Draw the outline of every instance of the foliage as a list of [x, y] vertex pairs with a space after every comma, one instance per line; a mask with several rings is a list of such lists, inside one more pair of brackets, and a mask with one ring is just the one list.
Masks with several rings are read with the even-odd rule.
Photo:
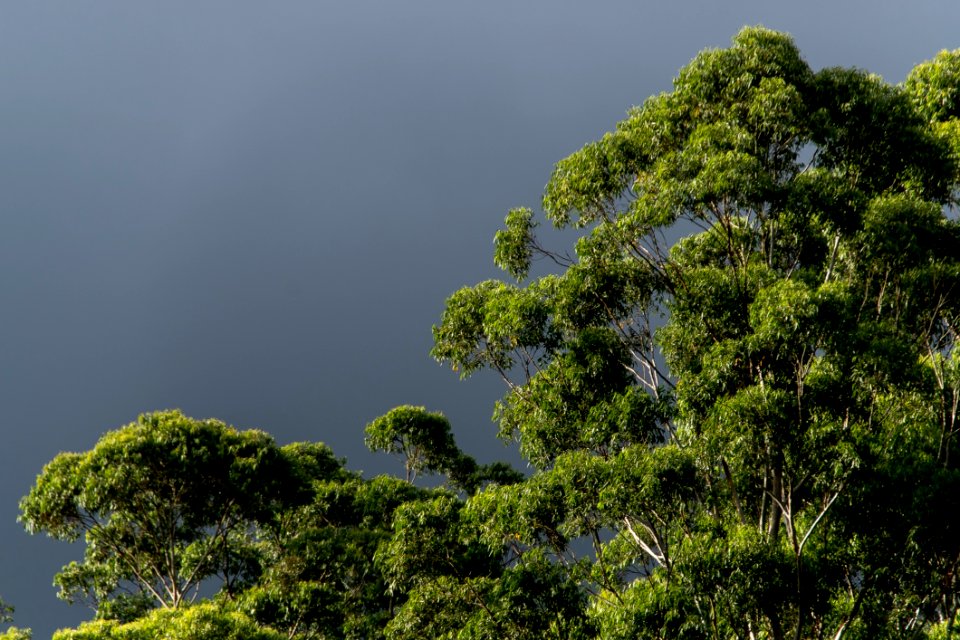
[[505, 570], [497, 579], [485, 578], [456, 579], [447, 575], [421, 584], [411, 592], [409, 602], [388, 625], [386, 637], [392, 640], [412, 640], [422, 638], [473, 640], [537, 640], [543, 638], [570, 640], [593, 637], [582, 611], [585, 595], [567, 576], [554, 565], [541, 559], [540, 563], [530, 562]]
[[192, 606], [187, 606], [177, 609], [155, 610], [135, 621], [123, 623], [113, 620], [100, 620], [82, 624], [77, 630], [60, 630], [53, 635], [53, 640], [283, 640], [288, 637], [269, 628], [258, 625], [241, 613], [227, 610], [212, 603], [205, 603]]
[[402, 455], [405, 460], [406, 481], [412, 482], [422, 473], [444, 473], [453, 487], [468, 494], [473, 494], [482, 486], [489, 483], [509, 484], [521, 481], [525, 477], [505, 463], [479, 464], [457, 447], [450, 423], [442, 414], [429, 412], [425, 408], [404, 405], [395, 408], [368, 424], [365, 429], [367, 446], [372, 450]]
[[424, 407], [402, 406], [393, 409], [366, 426], [366, 445], [372, 450], [404, 455], [405, 459], [406, 480], [411, 483], [421, 472], [436, 473], [449, 470], [456, 465], [460, 452], [456, 446], [449, 421], [441, 414], [427, 412]]
[[[545, 249], [533, 209], [513, 208], [495, 239], [494, 260], [516, 283], [489, 280], [453, 293], [434, 332], [433, 355], [466, 377], [483, 368], [498, 372], [508, 387], [494, 411], [501, 438], [514, 441], [535, 471], [528, 478], [502, 463], [481, 465], [457, 447], [448, 419], [423, 407], [399, 406], [366, 426], [367, 447], [403, 457], [406, 480], [353, 474], [322, 444], [277, 446], [265, 435], [169, 412], [149, 415], [103, 438], [91, 452], [55, 457], [20, 506], [28, 529], [87, 544], [86, 557], [57, 576], [64, 597], [93, 599], [102, 618], [55, 638], [276, 638], [494, 639], [955, 638], [960, 618], [960, 354], [956, 347], [960, 317], [960, 52], [944, 52], [915, 68], [901, 87], [854, 69], [811, 70], [788, 35], [746, 27], [727, 49], [704, 51], [680, 72], [671, 91], [648, 99], [608, 134], [558, 162], [541, 201], [547, 222], [578, 234], [572, 255]], [[218, 576], [222, 588], [215, 601], [185, 607], [202, 581]], [[446, 486], [427, 490], [413, 483], [425, 473], [446, 476]], [[553, 273], [535, 272], [533, 261], [550, 258]]]
[[381, 476], [366, 481], [352, 476], [315, 482], [312, 503], [284, 513], [265, 530], [266, 568], [258, 583], [238, 598], [238, 606], [259, 622], [300, 638], [378, 638], [394, 604], [402, 595], [388, 590], [387, 580], [375, 563], [378, 547], [390, 539], [395, 510], [400, 506], [432, 495], [431, 491], [417, 488], [402, 480]]
[[[543, 211], [553, 226], [581, 229], [573, 258], [543, 249], [531, 209], [513, 209], [496, 239], [495, 260], [518, 284], [487, 281], [454, 293], [434, 331], [434, 356], [465, 376], [485, 367], [500, 373], [509, 389], [495, 412], [502, 438], [514, 438], [538, 472], [520, 485], [488, 488], [468, 500], [466, 511], [482, 542], [512, 564], [538, 552], [589, 595], [589, 617], [603, 638], [832, 637], [917, 637], [955, 617], [960, 603], [960, 531], [957, 400], [956, 345], [960, 297], [960, 226], [952, 213], [958, 186], [960, 54], [943, 52], [896, 87], [858, 69], [810, 69], [788, 36], [761, 28], [746, 28], [727, 49], [704, 51], [679, 73], [671, 92], [649, 98], [610, 133], [559, 162], [543, 195]], [[551, 257], [562, 271], [529, 279], [533, 258]], [[462, 604], [450, 604], [450, 615], [463, 619]]]
[[260, 571], [254, 546], [248, 534], [255, 523], [266, 520], [298, 492], [296, 468], [267, 434], [257, 431], [240, 432], [216, 420], [193, 420], [176, 411], [141, 415], [137, 422], [105, 435], [90, 452], [60, 454], [44, 468], [31, 492], [21, 501], [21, 520], [32, 533], [45, 532], [52, 537], [72, 542], [83, 538], [87, 546], [83, 561], [70, 563], [55, 577], [63, 598], [71, 602], [79, 598], [89, 601], [103, 618], [133, 619], [153, 606], [176, 607], [193, 599], [203, 581], [218, 577], [225, 592], [234, 594]]
[[[30, 629], [22, 629], [12, 626], [4, 632], [0, 634], [0, 640], [31, 640], [32, 635]], [[12, 622], [13, 616], [14, 608], [0, 600], [0, 622]]]

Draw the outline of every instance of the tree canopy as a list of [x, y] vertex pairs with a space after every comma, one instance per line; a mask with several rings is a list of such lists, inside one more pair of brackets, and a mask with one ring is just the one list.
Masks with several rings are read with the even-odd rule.
[[[507, 544], [518, 567], [535, 550], [549, 555], [591, 596], [584, 611], [602, 638], [733, 637], [911, 637], [957, 616], [956, 570], [960, 561], [960, 472], [956, 460], [958, 378], [956, 344], [960, 283], [960, 231], [955, 212], [958, 170], [956, 93], [960, 56], [946, 52], [915, 69], [902, 87], [852, 68], [811, 71], [788, 35], [747, 27], [728, 49], [704, 51], [679, 73], [672, 91], [648, 99], [608, 134], [559, 162], [542, 198], [546, 219], [556, 227], [582, 230], [571, 255], [545, 250], [531, 209], [512, 210], [496, 240], [495, 260], [518, 284], [490, 281], [454, 293], [435, 332], [434, 355], [465, 375], [485, 367], [498, 371], [509, 387], [495, 414], [503, 437], [514, 438], [538, 472], [523, 485], [491, 489], [467, 503], [490, 544]], [[537, 257], [548, 257], [561, 271], [529, 278]], [[593, 556], [575, 560], [573, 539], [590, 540]]]
[[[513, 281], [488, 280], [452, 293], [434, 332], [433, 355], [465, 377], [485, 368], [499, 373], [507, 387], [494, 412], [501, 439], [515, 442], [532, 469], [527, 477], [502, 464], [481, 465], [457, 447], [447, 418], [421, 407], [401, 406], [366, 425], [368, 447], [404, 458], [406, 478], [367, 477], [347, 471], [324, 445], [277, 446], [267, 435], [168, 412], [152, 414], [105, 436], [90, 452], [61, 454], [46, 466], [20, 507], [27, 529], [86, 544], [86, 557], [57, 576], [64, 597], [91, 599], [100, 619], [58, 638], [208, 637], [186, 631], [217, 620], [224, 637], [443, 639], [808, 639], [947, 638], [960, 636], [960, 420], [960, 355], [956, 349], [960, 304], [960, 52], [944, 52], [915, 68], [901, 86], [854, 68], [811, 69], [786, 34], [752, 26], [739, 32], [729, 48], [703, 51], [679, 73], [671, 91], [647, 99], [606, 135], [558, 162], [541, 200], [544, 222], [577, 235], [570, 251], [551, 251], [532, 208], [513, 209], [495, 239], [494, 260]], [[187, 606], [210, 578], [221, 586], [213, 601]], [[439, 489], [412, 484], [423, 473], [447, 477]]]
[[[44, 468], [31, 492], [21, 502], [21, 520], [30, 532], [45, 532], [56, 539], [86, 542], [85, 560], [67, 565], [56, 578], [62, 599], [85, 599], [103, 615], [126, 619], [151, 606], [177, 607], [196, 598], [202, 583], [217, 577], [226, 591], [235, 591], [257, 574], [247, 533], [253, 524], [270, 519], [278, 508], [297, 499], [297, 467], [264, 431], [239, 431], [216, 420], [193, 420], [176, 411], [140, 415], [138, 421], [104, 436], [90, 452], [60, 454]], [[327, 449], [321, 455], [332, 456]]]

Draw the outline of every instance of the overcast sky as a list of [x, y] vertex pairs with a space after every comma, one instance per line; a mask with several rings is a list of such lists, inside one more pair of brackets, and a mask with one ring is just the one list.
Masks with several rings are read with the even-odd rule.
[[0, 596], [17, 607], [16, 625], [33, 627], [38, 640], [89, 617], [90, 611], [60, 603], [51, 584], [53, 574], [81, 550], [22, 532], [16, 506], [44, 464], [62, 450], [88, 450], [105, 431], [124, 425], [144, 411], [176, 407], [195, 417], [217, 417], [239, 427], [262, 427], [280, 441], [321, 440], [368, 474], [400, 471], [399, 463], [364, 452], [363, 425], [398, 404], [421, 404], [450, 416], [462, 447], [484, 461], [515, 457], [496, 440], [490, 414], [501, 389], [489, 376], [463, 382], [430, 359], [431, 331], [450, 292], [498, 274], [492, 263], [492, 237], [510, 207], [537, 204], [554, 162], [613, 127], [629, 107], [669, 87], [677, 70], [704, 47], [726, 46], [741, 25], [758, 23], [792, 33], [811, 66], [859, 66], [899, 83], [911, 67], [945, 48], [960, 47], [960, 3], [849, 1], [784, 2], [732, 0], [708, 2], [426, 1], [163, 1], [4, 2], [0, 12], [0, 401], [4, 445], [0, 450]]

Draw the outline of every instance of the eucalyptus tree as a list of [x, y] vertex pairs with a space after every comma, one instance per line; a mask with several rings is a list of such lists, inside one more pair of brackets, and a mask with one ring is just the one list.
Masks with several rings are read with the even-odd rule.
[[[417, 529], [419, 508], [439, 500], [452, 507], [442, 525], [451, 531], [464, 501], [449, 489], [424, 489], [411, 484], [417, 472], [444, 473], [451, 488], [468, 495], [487, 482], [514, 483], [523, 477], [504, 464], [480, 465], [457, 448], [446, 419], [416, 407], [399, 407], [367, 426], [370, 447], [409, 455], [406, 480], [384, 476], [367, 479], [350, 470], [322, 443], [296, 443], [279, 448], [264, 431], [239, 431], [217, 420], [194, 420], [175, 410], [142, 415], [136, 422], [104, 435], [89, 452], [60, 454], [43, 469], [30, 493], [21, 502], [21, 519], [30, 531], [69, 541], [85, 541], [84, 560], [70, 563], [54, 578], [63, 599], [85, 601], [96, 610], [96, 620], [58, 634], [58, 638], [286, 637], [307, 640], [326, 638], [378, 638], [407, 596], [408, 577], [400, 579], [402, 572], [419, 572], [424, 552], [403, 544]], [[452, 543], [444, 552], [472, 575], [488, 575], [501, 570], [495, 555], [478, 545]]]
[[286, 640], [289, 636], [273, 629], [259, 625], [242, 613], [208, 602], [172, 609], [155, 609], [138, 619], [126, 622], [114, 620], [96, 620], [82, 624], [76, 629], [61, 629], [54, 633], [51, 640]]
[[430, 412], [423, 407], [404, 405], [393, 409], [368, 424], [365, 429], [367, 447], [374, 452], [379, 451], [403, 456], [406, 482], [413, 482], [421, 474], [445, 474], [449, 486], [470, 495], [487, 483], [508, 484], [519, 482], [524, 476], [505, 463], [499, 462], [479, 465], [473, 457], [466, 454], [457, 446], [449, 420], [440, 413]]
[[[495, 240], [495, 260], [518, 284], [491, 280], [453, 293], [435, 330], [433, 355], [466, 376], [485, 367], [500, 373], [508, 388], [495, 413], [502, 438], [514, 439], [538, 473], [522, 484], [489, 487], [469, 500], [463, 512], [482, 542], [514, 571], [548, 563], [588, 598], [572, 603], [602, 638], [900, 638], [953, 633], [960, 601], [960, 467], [956, 458], [959, 356], [956, 347], [960, 306], [960, 229], [955, 210], [960, 152], [960, 53], [945, 53], [915, 69], [902, 87], [857, 69], [811, 69], [788, 36], [761, 28], [744, 28], [727, 49], [704, 51], [678, 73], [672, 91], [651, 97], [606, 135], [559, 162], [544, 192], [543, 212], [553, 226], [581, 230], [571, 253], [546, 250], [532, 209], [513, 209]], [[489, 609], [493, 596], [470, 607], [464, 598], [411, 600], [398, 619], [465, 619], [456, 609]], [[462, 593], [471, 583], [448, 574], [429, 583], [433, 592]], [[531, 279], [532, 262], [542, 257], [560, 268]]]
[[259, 575], [261, 565], [253, 527], [276, 518], [276, 513], [307, 498], [311, 475], [329, 473], [341, 465], [323, 445], [278, 447], [267, 433], [255, 430], [239, 431], [217, 420], [194, 420], [175, 410], [141, 415], [137, 421], [103, 436], [93, 449], [84, 453], [61, 453], [45, 466], [29, 494], [21, 500], [21, 520], [31, 533], [43, 532], [56, 539], [85, 543], [84, 559], [69, 563], [55, 578], [62, 599], [86, 601], [97, 610], [98, 617], [130, 620], [155, 607], [175, 609], [196, 599], [202, 584], [217, 580], [224, 594], [235, 595]]
[[365, 429], [367, 447], [372, 450], [402, 455], [404, 459], [406, 481], [413, 482], [422, 473], [440, 473], [456, 467], [462, 454], [456, 445], [449, 422], [442, 414], [429, 412], [425, 408], [406, 405], [395, 408], [368, 424]]

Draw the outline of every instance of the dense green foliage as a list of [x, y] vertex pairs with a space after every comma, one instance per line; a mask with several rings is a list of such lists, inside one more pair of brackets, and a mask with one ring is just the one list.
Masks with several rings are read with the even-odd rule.
[[248, 531], [252, 525], [270, 518], [276, 510], [296, 501], [295, 467], [266, 433], [254, 431], [239, 432], [215, 420], [196, 421], [174, 411], [144, 415], [135, 423], [104, 436], [93, 450], [83, 454], [62, 453], [45, 467], [32, 491], [21, 502], [22, 520], [30, 531], [44, 531], [53, 537], [67, 541], [86, 540], [85, 560], [67, 565], [55, 580], [65, 600], [84, 599], [97, 608], [101, 616], [129, 619], [158, 604], [175, 608], [194, 598], [205, 579], [218, 578], [227, 592], [235, 592], [257, 575]]
[[[590, 597], [582, 612], [602, 638], [919, 638], [939, 623], [944, 634], [957, 614], [960, 559], [960, 468], [956, 459], [958, 382], [957, 319], [960, 308], [960, 229], [956, 217], [960, 54], [944, 53], [917, 68], [901, 88], [854, 69], [811, 71], [787, 36], [762, 29], [744, 29], [729, 49], [703, 52], [679, 74], [672, 92], [649, 98], [611, 133], [559, 162], [544, 194], [543, 211], [554, 226], [583, 229], [572, 258], [543, 249], [531, 210], [512, 210], [496, 240], [495, 260], [520, 283], [486, 282], [454, 293], [436, 330], [434, 355], [465, 375], [486, 367], [500, 373], [509, 387], [496, 412], [502, 438], [514, 438], [538, 472], [522, 485], [489, 489], [468, 502], [467, 509], [488, 545], [504, 544], [511, 567], [546, 556]], [[565, 265], [561, 273], [527, 279], [537, 256]], [[593, 545], [589, 557], [574, 557], [578, 539]]]
[[54, 634], [53, 640], [164, 640], [282, 640], [288, 637], [276, 631], [262, 626], [240, 613], [227, 611], [209, 602], [186, 608], [153, 610], [135, 621], [124, 623], [113, 620], [100, 620], [84, 624], [75, 630], [60, 630]]
[[[142, 416], [138, 422], [108, 434], [87, 454], [61, 454], [46, 467], [20, 508], [28, 530], [86, 542], [86, 556], [56, 576], [64, 598], [89, 600], [100, 618], [56, 638], [263, 638], [508, 639], [947, 638], [960, 636], [960, 420], [960, 355], [956, 348], [960, 310], [960, 226], [956, 214], [960, 169], [960, 53], [942, 52], [896, 87], [858, 69], [810, 69], [788, 36], [757, 27], [741, 30], [728, 49], [704, 51], [679, 73], [672, 91], [648, 99], [607, 135], [558, 162], [541, 204], [550, 224], [579, 231], [572, 255], [545, 250], [532, 209], [513, 209], [495, 240], [495, 260], [517, 283], [489, 281], [453, 293], [435, 330], [433, 355], [465, 376], [486, 368], [501, 374], [508, 388], [494, 411], [501, 438], [515, 441], [533, 469], [528, 478], [502, 464], [482, 465], [458, 449], [447, 418], [420, 407], [400, 406], [366, 426], [367, 446], [404, 459], [406, 479], [362, 477], [346, 470], [323, 444], [275, 445], [267, 435], [168, 412]], [[443, 487], [427, 489], [411, 484], [425, 473], [445, 477]], [[543, 256], [560, 268], [536, 277], [533, 261]], [[220, 588], [213, 599], [191, 605], [203, 584]]]

